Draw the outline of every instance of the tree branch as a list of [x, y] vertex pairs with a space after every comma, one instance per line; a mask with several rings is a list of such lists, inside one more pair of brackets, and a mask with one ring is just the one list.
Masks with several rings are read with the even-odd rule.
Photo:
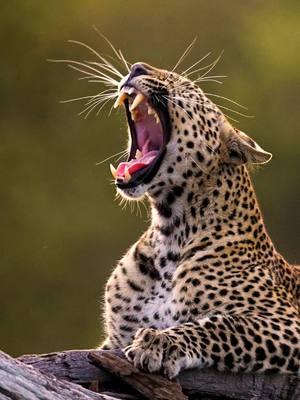
[[93, 392], [73, 383], [59, 380], [54, 376], [43, 374], [34, 368], [26, 365], [20, 361], [16, 360], [0, 351], [0, 400], [73, 400], [77, 399], [84, 400], [117, 400], [121, 398], [116, 395], [110, 396]]
[[[100, 381], [101, 386], [122, 387], [121, 381], [115, 380], [119, 378], [136, 390], [130, 394], [136, 397], [138, 392], [147, 398], [152, 400], [165, 399], [182, 399], [186, 398], [181, 392], [178, 383], [168, 380], [160, 375], [144, 373], [135, 369], [130, 363], [125, 360], [121, 351], [87, 350], [76, 350], [50, 354], [22, 356], [19, 360], [33, 366], [41, 372], [47, 374], [51, 373], [58, 378], [82, 384]], [[215, 371], [211, 369], [198, 370], [194, 369], [181, 372], [177, 380], [188, 395], [197, 394], [205, 395], [212, 399], [216, 398], [242, 400], [272, 400], [298, 400], [300, 396], [300, 378], [296, 376], [275, 374], [269, 375], [246, 373], [235, 374]], [[159, 387], [167, 391], [159, 391]]]
[[189, 399], [182, 393], [182, 388], [177, 382], [169, 380], [160, 375], [141, 372], [126, 360], [109, 352], [91, 352], [89, 356], [90, 359], [107, 370], [115, 374], [149, 400], [185, 400]]

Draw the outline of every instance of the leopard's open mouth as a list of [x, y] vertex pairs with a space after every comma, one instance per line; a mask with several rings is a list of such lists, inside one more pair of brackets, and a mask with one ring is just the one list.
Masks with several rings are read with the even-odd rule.
[[121, 189], [133, 188], [142, 183], [149, 183], [157, 173], [166, 151], [166, 146], [169, 140], [170, 134], [170, 119], [166, 101], [150, 97], [145, 95], [132, 86], [126, 85], [121, 90], [115, 106], [124, 105], [126, 111], [127, 121], [129, 126], [131, 143], [128, 160], [119, 164], [116, 169], [111, 164], [111, 171], [115, 179], [116, 185]]

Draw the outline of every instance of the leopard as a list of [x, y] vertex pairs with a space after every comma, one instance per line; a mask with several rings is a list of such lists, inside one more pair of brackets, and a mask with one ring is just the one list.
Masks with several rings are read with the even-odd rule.
[[118, 81], [115, 107], [124, 109], [128, 127], [128, 159], [111, 169], [117, 192], [130, 201], [148, 200], [151, 216], [148, 228], [119, 261], [108, 280], [105, 288], [103, 317], [105, 325], [105, 337], [100, 349], [122, 349], [127, 359], [137, 368], [150, 373], [161, 373], [171, 380], [184, 369], [212, 367], [220, 371], [300, 374], [300, 267], [289, 264], [277, 251], [267, 231], [250, 176], [251, 164], [266, 164], [273, 156], [266, 151], [252, 138], [234, 126], [220, 109], [188, 75], [154, 67], [144, 62], [131, 64], [128, 74]]

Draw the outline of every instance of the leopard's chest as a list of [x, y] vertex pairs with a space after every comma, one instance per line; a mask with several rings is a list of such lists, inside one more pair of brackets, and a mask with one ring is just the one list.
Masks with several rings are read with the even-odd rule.
[[109, 279], [106, 289], [105, 302], [105, 316], [108, 330], [112, 332], [118, 342], [117, 344], [124, 346], [131, 340], [137, 330], [142, 327], [151, 327], [159, 329], [164, 329], [175, 324], [173, 317], [176, 312], [176, 304], [174, 303], [172, 283], [173, 276], [177, 265], [177, 257], [175, 252], [166, 247], [159, 246], [159, 250], [157, 248], [141, 245], [136, 245], [121, 260]]
[[[137, 330], [143, 327], [150, 327], [158, 329], [165, 329], [175, 324], [174, 323], [173, 317], [176, 312], [175, 308], [176, 306], [172, 300], [172, 292], [167, 285], [163, 287], [156, 285], [148, 285], [142, 280], [134, 287], [139, 290], [132, 290], [132, 285], [130, 288], [126, 285], [121, 293], [113, 293], [107, 294], [106, 304], [105, 308], [106, 320], [108, 331], [113, 332], [112, 337], [112, 342], [118, 347], [123, 347], [129, 344], [132, 340]], [[123, 279], [122, 278], [119, 282], [121, 288]]]

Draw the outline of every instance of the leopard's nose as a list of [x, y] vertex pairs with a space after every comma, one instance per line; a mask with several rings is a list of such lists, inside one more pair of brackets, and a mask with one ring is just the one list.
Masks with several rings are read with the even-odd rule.
[[145, 66], [141, 63], [136, 63], [132, 65], [130, 74], [129, 79], [129, 80], [138, 76], [143, 75], [147, 75], [148, 73], [148, 72]]

